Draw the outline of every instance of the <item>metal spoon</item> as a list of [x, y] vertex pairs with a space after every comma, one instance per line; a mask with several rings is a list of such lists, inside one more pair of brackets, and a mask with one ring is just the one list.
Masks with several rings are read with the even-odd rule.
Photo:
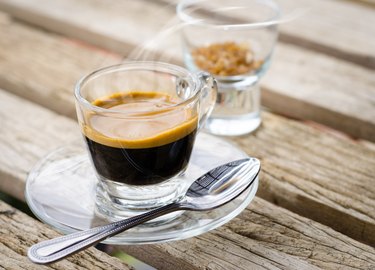
[[237, 197], [252, 184], [258, 175], [260, 168], [260, 161], [254, 158], [247, 158], [227, 163], [222, 165], [211, 170], [193, 182], [186, 193], [185, 197], [181, 200], [140, 215], [106, 225], [74, 233], [38, 243], [32, 246], [28, 251], [28, 256], [31, 261], [40, 264], [47, 264], [61, 259], [95, 244], [111, 236], [115, 235], [135, 226], [163, 215], [176, 211], [183, 210], [202, 211], [214, 209], [231, 201]]

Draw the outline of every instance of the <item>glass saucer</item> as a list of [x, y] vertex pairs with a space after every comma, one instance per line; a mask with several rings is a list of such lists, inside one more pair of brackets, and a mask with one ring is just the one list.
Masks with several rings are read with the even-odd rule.
[[[96, 178], [85, 148], [77, 143], [56, 150], [40, 161], [30, 173], [27, 180], [25, 194], [27, 203], [35, 215], [44, 222], [66, 234], [109, 223], [101, 216], [96, 214], [95, 207], [95, 192]], [[240, 196], [233, 201], [214, 210], [202, 212], [186, 211], [174, 219], [164, 223], [156, 223], [144, 224], [107, 239], [102, 243], [113, 244], [149, 244], [183, 239], [195, 236], [216, 228], [229, 221], [241, 212], [253, 199], [258, 187], [258, 177], [251, 186]], [[234, 145], [222, 139], [201, 132], [197, 137], [191, 159], [185, 175], [191, 182], [209, 170], [226, 162], [247, 157], [245, 153]]]

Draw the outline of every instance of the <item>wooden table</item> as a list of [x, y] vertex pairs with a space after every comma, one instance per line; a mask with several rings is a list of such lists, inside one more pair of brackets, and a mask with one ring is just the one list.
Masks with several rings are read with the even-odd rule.
[[[262, 82], [262, 103], [268, 110], [263, 112], [263, 125], [251, 135], [228, 139], [262, 162], [259, 191], [255, 200], [237, 217], [225, 225], [208, 233], [186, 240], [161, 244], [138, 246], [122, 246], [122, 250], [159, 269], [375, 269], [375, 6], [370, 2], [322, 0], [284, 1], [283, 5], [288, 8], [296, 4], [311, 7], [310, 12], [297, 20], [280, 26], [280, 41], [276, 49], [271, 69]], [[176, 25], [174, 0], [145, 1], [91, 0], [0, 0], [0, 190], [24, 201], [25, 177], [39, 159], [55, 148], [80, 138], [75, 118], [73, 86], [80, 77], [99, 67], [120, 62], [123, 58], [136, 55], [136, 47], [148, 42], [167, 25]], [[30, 262], [26, 256], [27, 247], [43, 239], [50, 238], [58, 233], [0, 201], [0, 269], [129, 269], [124, 263], [92, 248], [67, 259], [43, 268]], [[157, 38], [159, 46], [148, 56], [175, 63], [181, 63], [180, 46], [175, 33]]]

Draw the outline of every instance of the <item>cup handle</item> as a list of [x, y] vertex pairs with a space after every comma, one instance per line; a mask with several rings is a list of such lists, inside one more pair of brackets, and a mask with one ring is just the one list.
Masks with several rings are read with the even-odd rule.
[[201, 92], [200, 93], [199, 116], [198, 129], [201, 129], [210, 115], [214, 108], [216, 102], [218, 89], [216, 79], [208, 73], [206, 72], [201, 71], [196, 74], [202, 84]]

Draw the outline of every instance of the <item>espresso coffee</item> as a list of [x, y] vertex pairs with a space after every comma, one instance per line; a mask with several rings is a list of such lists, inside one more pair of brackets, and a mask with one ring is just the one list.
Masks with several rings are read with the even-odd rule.
[[175, 105], [181, 101], [166, 94], [157, 92], [140, 92], [135, 91], [126, 93], [117, 93], [95, 100], [92, 104], [100, 107], [122, 112], [121, 118], [117, 117], [92, 114], [86, 116], [86, 123], [83, 127], [83, 132], [96, 170], [100, 176], [113, 181], [133, 185], [148, 185], [160, 183], [182, 172], [187, 166], [191, 153], [196, 133], [197, 123], [197, 117], [191, 109], [181, 108]]

